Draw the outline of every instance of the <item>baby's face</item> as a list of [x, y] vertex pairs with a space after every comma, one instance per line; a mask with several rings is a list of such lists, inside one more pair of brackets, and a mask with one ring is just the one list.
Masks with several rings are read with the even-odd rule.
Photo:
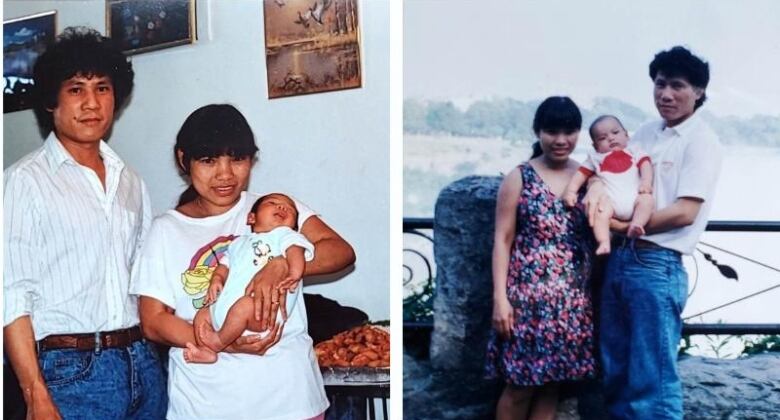
[[290, 198], [282, 194], [271, 194], [260, 203], [254, 215], [250, 215], [250, 222], [253, 232], [266, 232], [281, 226], [286, 226], [294, 229], [297, 221], [298, 213], [294, 203]]
[[612, 150], [619, 149], [624, 149], [627, 145], [629, 138], [626, 130], [622, 127], [618, 121], [613, 118], [606, 118], [594, 126], [592, 133], [593, 137], [593, 144], [596, 151], [600, 153], [606, 153]]

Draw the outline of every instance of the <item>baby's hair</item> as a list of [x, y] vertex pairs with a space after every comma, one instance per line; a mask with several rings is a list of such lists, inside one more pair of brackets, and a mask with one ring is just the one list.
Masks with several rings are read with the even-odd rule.
[[[271, 193], [263, 196], [258, 199], [253, 205], [250, 212], [255, 214], [260, 204], [264, 201], [271, 198], [271, 196], [277, 195], [278, 196], [283, 196], [289, 198], [289, 197], [283, 194], [279, 193]], [[293, 229], [297, 231], [298, 229], [298, 211], [294, 200], [290, 199], [291, 204], [292, 202], [292, 207], [294, 211], [295, 219], [295, 223]]]
[[593, 121], [589, 127], [589, 134], [592, 140], [595, 141], [593, 130], [594, 130], [596, 125], [601, 122], [605, 120], [610, 118], [615, 120], [620, 126], [623, 130], [627, 132], [625, 128], [620, 119], [613, 115], [606, 114], [598, 117]]

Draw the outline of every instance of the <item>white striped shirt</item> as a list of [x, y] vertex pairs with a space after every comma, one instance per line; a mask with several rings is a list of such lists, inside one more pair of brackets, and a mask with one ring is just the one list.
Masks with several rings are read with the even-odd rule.
[[130, 327], [139, 324], [137, 297], [128, 294], [131, 267], [151, 222], [151, 211], [149, 195], [141, 178], [123, 162], [105, 142], [100, 142], [100, 153], [106, 169], [105, 191], [95, 171], [77, 163], [52, 132], [42, 147], [26, 156], [5, 171], [4, 216], [4, 327], [23, 315], [30, 315], [36, 340], [52, 334], [90, 333]]

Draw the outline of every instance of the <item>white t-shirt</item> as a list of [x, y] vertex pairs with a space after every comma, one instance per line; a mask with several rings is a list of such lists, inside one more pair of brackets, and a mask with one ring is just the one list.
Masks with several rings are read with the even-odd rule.
[[689, 255], [693, 252], [701, 234], [706, 228], [722, 164], [723, 152], [717, 135], [701, 118], [697, 112], [676, 127], [667, 128], [663, 121], [648, 123], [639, 128], [633, 136], [631, 141], [648, 152], [653, 162], [654, 176], [654, 194], [656, 202], [656, 209], [663, 209], [674, 203], [678, 198], [685, 197], [697, 198], [703, 200], [700, 210], [693, 224], [661, 233], [649, 235], [642, 238], [664, 247]]
[[[262, 356], [243, 354], [221, 353], [215, 364], [189, 364], [184, 361], [182, 348], [170, 348], [168, 385], [169, 399], [167, 419], [253, 419], [298, 420], [313, 417], [323, 412], [328, 406], [322, 379], [309, 335], [304, 327], [297, 335], [287, 336]], [[133, 269], [130, 293], [152, 297], [175, 310], [175, 315], [191, 323], [219, 256], [234, 236], [251, 233], [246, 223], [247, 215], [259, 195], [242, 192], [239, 202], [225, 214], [204, 218], [190, 218], [172, 209], [155, 218], [141, 252]], [[295, 200], [299, 215], [299, 227], [314, 213], [307, 206]], [[305, 326], [305, 308], [301, 297], [295, 306], [301, 311]]]

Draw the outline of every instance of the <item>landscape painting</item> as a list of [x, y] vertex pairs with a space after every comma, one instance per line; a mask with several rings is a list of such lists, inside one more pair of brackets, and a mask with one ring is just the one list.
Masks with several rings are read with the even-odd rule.
[[357, 0], [264, 0], [264, 9], [267, 76], [269, 98], [273, 98], [361, 87], [360, 45]]
[[33, 66], [37, 58], [45, 49], [47, 45], [53, 42], [56, 34], [56, 12], [52, 11], [10, 20], [3, 22], [4, 35], [3, 50], [4, 60], [3, 64], [4, 86], [4, 113], [14, 112], [31, 108], [31, 88], [33, 84]]
[[196, 40], [195, 12], [195, 0], [108, 0], [107, 5], [106, 23], [108, 36], [118, 41], [123, 51], [128, 54], [135, 54], [192, 43]]

